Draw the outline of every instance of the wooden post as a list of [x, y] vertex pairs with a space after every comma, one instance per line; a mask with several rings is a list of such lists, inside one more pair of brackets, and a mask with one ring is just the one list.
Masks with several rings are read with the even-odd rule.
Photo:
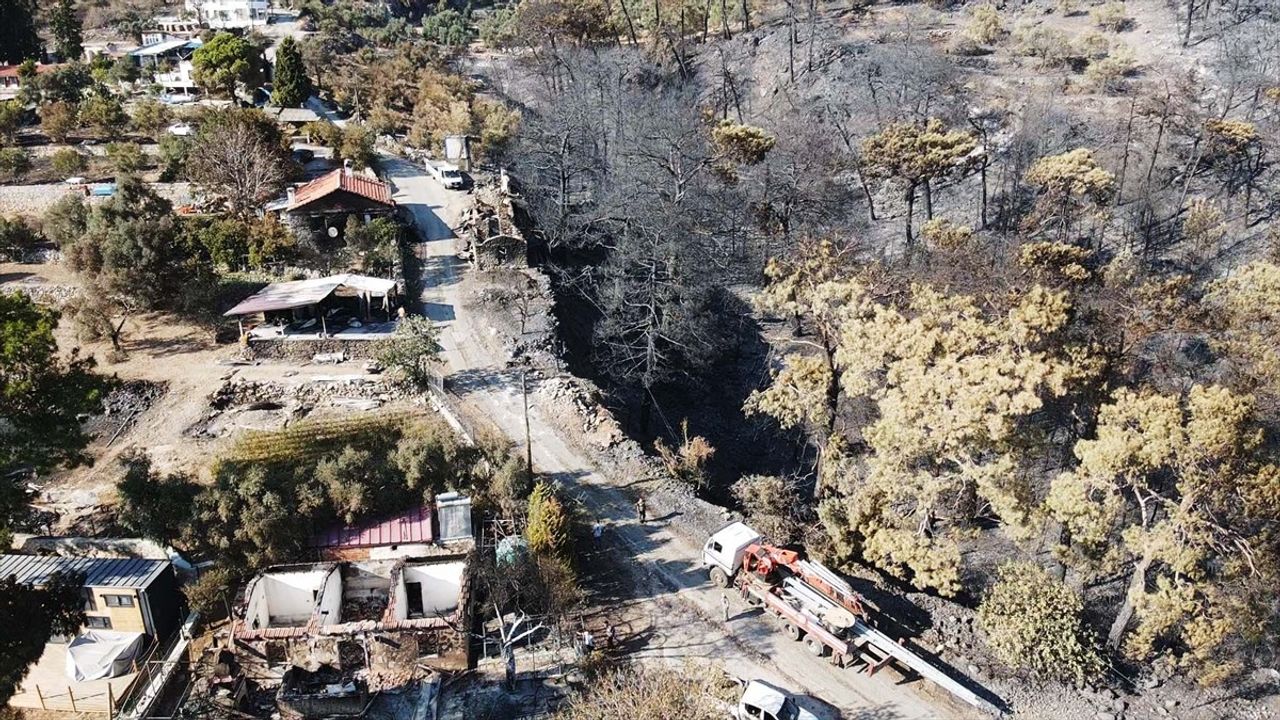
[[70, 686], [67, 687], [68, 694], [70, 701], [71, 707], [73, 712], [78, 712], [76, 705], [74, 696], [72, 690]]
[[35, 687], [36, 693], [42, 710], [47, 710], [42, 692], [38, 684]]
[[115, 701], [112, 686], [108, 680], [107, 690], [108, 702], [108, 720], [113, 720], [114, 716], [114, 711]]

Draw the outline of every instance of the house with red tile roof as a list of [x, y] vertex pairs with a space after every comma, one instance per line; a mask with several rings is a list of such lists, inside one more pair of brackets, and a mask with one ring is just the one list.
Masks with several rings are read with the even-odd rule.
[[339, 168], [298, 187], [288, 189], [286, 198], [266, 207], [269, 212], [278, 212], [282, 220], [291, 227], [300, 239], [322, 245], [327, 241], [342, 240], [348, 218], [353, 216], [366, 223], [376, 218], [393, 216], [397, 211], [390, 186], [370, 175], [347, 168]]

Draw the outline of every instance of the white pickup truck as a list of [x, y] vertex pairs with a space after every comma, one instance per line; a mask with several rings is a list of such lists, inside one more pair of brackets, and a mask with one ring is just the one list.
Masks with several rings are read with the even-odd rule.
[[461, 171], [457, 166], [447, 162], [439, 162], [427, 161], [427, 168], [429, 173], [443, 186], [448, 189], [460, 189], [464, 187], [465, 183], [465, 178]]

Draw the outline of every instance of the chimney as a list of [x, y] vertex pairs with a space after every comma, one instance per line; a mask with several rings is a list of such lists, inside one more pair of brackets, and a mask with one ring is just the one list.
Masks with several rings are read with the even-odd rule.
[[287, 188], [287, 197], [288, 203], [291, 207], [294, 204], [296, 196], [296, 188], [292, 187]]
[[343, 164], [344, 175], [350, 177], [352, 173], [352, 164], [350, 160], [346, 159]]

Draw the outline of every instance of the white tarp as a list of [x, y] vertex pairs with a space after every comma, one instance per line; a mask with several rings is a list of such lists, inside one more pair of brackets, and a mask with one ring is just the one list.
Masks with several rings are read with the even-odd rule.
[[132, 670], [132, 660], [142, 652], [145, 635], [137, 632], [120, 632], [97, 630], [87, 630], [69, 644], [66, 651], [66, 677], [75, 682], [82, 682], [115, 677], [126, 674]]

